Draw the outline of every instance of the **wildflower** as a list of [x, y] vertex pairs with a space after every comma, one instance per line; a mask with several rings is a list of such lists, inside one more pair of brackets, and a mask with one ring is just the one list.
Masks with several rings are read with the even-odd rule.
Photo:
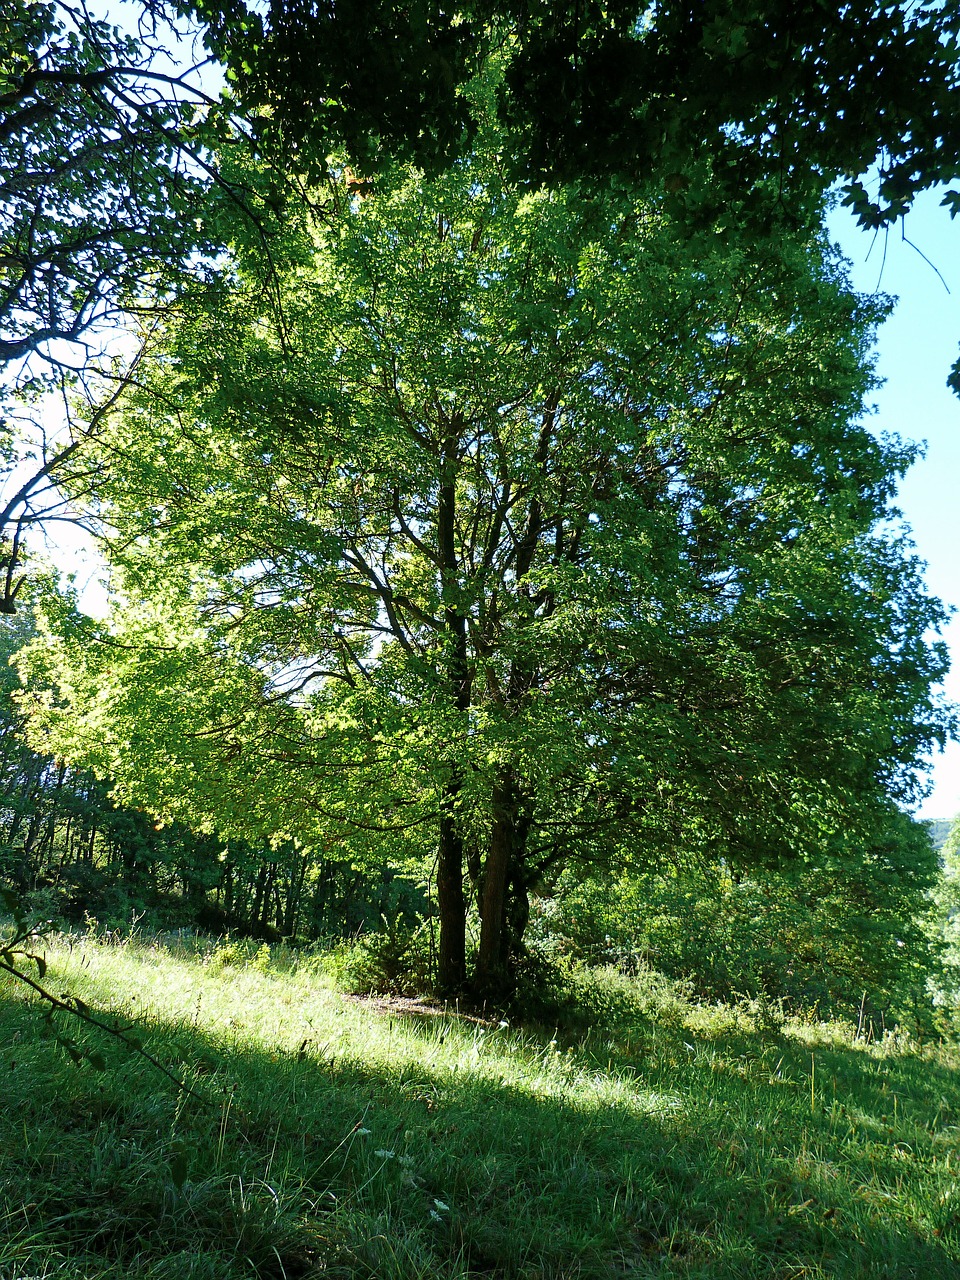
[[388, 1160], [395, 1158], [395, 1151], [383, 1149], [379, 1149], [374, 1152], [375, 1157]]

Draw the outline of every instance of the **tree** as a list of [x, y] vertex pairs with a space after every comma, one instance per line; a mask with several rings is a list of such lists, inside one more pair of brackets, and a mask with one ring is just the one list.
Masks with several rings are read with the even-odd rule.
[[0, 360], [8, 379], [29, 356], [76, 369], [95, 355], [104, 330], [165, 294], [193, 256], [209, 244], [201, 229], [204, 212], [203, 116], [217, 105], [186, 79], [151, 66], [155, 51], [106, 23], [53, 1], [32, 4], [12, 0], [0, 21], [0, 200], [2, 239], [0, 262]]
[[[548, 4], [426, 3], [413, 7], [369, 0], [325, 4], [312, 0], [274, 0], [266, 6], [235, 0], [178, 0], [177, 11], [194, 13], [207, 27], [207, 41], [252, 113], [262, 114], [261, 136], [290, 146], [315, 175], [333, 146], [345, 143], [357, 163], [377, 170], [386, 159], [409, 159], [434, 171], [470, 153], [480, 124], [467, 86], [493, 59], [507, 61], [496, 104], [514, 177], [552, 183], [616, 176], [632, 184], [656, 174], [671, 184], [676, 202], [706, 203], [714, 214], [733, 196], [743, 207], [745, 192], [760, 197], [767, 218], [778, 207], [806, 219], [811, 190], [817, 197], [838, 178], [864, 225], [882, 227], [899, 220], [918, 191], [959, 176], [960, 130], [955, 109], [960, 11], [955, 3], [819, 3], [663, 0], [647, 5], [552, 2]], [[690, 159], [706, 162], [710, 180], [688, 192]], [[860, 179], [876, 162], [878, 186], [870, 195]], [[770, 178], [776, 183], [773, 206], [765, 189]]]
[[751, 864], [809, 863], [828, 875], [886, 875], [877, 840], [857, 842], [915, 791], [918, 759], [948, 726], [929, 694], [945, 658], [923, 635], [942, 618], [904, 544], [878, 528], [910, 451], [876, 441], [858, 421], [872, 379], [865, 353], [878, 306], [852, 296], [825, 243], [695, 235], [652, 196], [520, 190], [505, 179], [494, 150], [486, 148], [434, 182], [405, 170], [340, 203], [336, 217], [289, 219], [280, 250], [283, 326], [268, 302], [256, 240], [238, 226], [235, 259], [219, 296], [170, 328], [161, 353], [98, 445], [111, 461], [97, 495], [122, 598], [107, 628], [63, 614], [28, 660], [35, 742], [114, 777], [122, 795], [166, 816], [201, 813], [224, 833], [321, 843], [337, 831], [348, 848], [397, 860], [435, 849], [441, 987], [457, 991], [467, 979], [466, 921], [474, 905], [481, 925], [474, 990], [486, 995], [506, 988], [522, 945], [531, 889], [565, 865], [674, 858], [679, 850]]

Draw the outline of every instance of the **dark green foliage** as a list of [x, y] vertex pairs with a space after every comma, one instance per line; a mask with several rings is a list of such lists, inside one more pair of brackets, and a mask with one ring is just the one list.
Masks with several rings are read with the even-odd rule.
[[[412, 8], [384, 0], [347, 0], [331, 6], [312, 0], [273, 0], [267, 7], [234, 0], [179, 0], [178, 8], [198, 15], [242, 102], [261, 114], [259, 131], [274, 142], [282, 140], [315, 175], [334, 144], [345, 143], [357, 162], [379, 169], [386, 158], [411, 159], [433, 170], [468, 153], [478, 127], [468, 82], [486, 62], [503, 57], [508, 68], [498, 95], [507, 166], [535, 183], [617, 179], [633, 184], [656, 174], [678, 201], [720, 219], [729, 198], [754, 200], [767, 219], [784, 210], [803, 217], [805, 200], [843, 177], [848, 202], [866, 226], [889, 226], [908, 208], [917, 191], [958, 176], [960, 131], [956, 116], [958, 11], [955, 4], [880, 3], [863, 0], [841, 5], [677, 0], [649, 5], [552, 2], [537, 6], [465, 1], [450, 8], [429, 0]], [[691, 160], [707, 161], [710, 190], [699, 190], [688, 174]], [[870, 194], [859, 179], [878, 160], [879, 189]]]
[[374, 994], [397, 994], [419, 996], [432, 990], [436, 981], [436, 949], [434, 933], [428, 921], [413, 925], [384, 919], [380, 923], [380, 928], [362, 934], [354, 940], [332, 950], [324, 963], [325, 970], [331, 974], [343, 990], [361, 995]]
[[[206, 183], [200, 164], [187, 160], [196, 98], [166, 70], [148, 66], [154, 50], [104, 22], [52, 0], [7, 0], [0, 18], [0, 167], [3, 171], [0, 276], [0, 368], [38, 351], [49, 357], [51, 342], [85, 344], [85, 373], [90, 374], [98, 333], [128, 307], [140, 311], [159, 294], [169, 304], [172, 285], [184, 277], [188, 259], [210, 244], [199, 230]], [[75, 351], [64, 363], [77, 365]], [[63, 358], [63, 345], [53, 357]]]
[[930, 894], [939, 866], [922, 825], [891, 813], [888, 833], [847, 851], [847, 865], [829, 859], [778, 870], [684, 863], [642, 874], [625, 871], [608, 879], [565, 872], [553, 897], [539, 901], [532, 933], [541, 952], [593, 964], [610, 964], [627, 973], [650, 968], [686, 981], [700, 999], [727, 1001], [748, 997], [781, 1002], [789, 1011], [818, 1010], [822, 1015], [852, 1018], [929, 1023], [932, 1013], [927, 983], [941, 971], [941, 946], [929, 936]]

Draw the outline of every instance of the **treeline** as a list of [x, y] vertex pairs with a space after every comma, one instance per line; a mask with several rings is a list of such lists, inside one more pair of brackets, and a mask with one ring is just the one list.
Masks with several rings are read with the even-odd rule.
[[424, 901], [415, 884], [386, 870], [374, 877], [334, 858], [321, 861], [291, 840], [275, 848], [193, 832], [179, 822], [158, 826], [148, 814], [113, 804], [108, 786], [86, 771], [72, 769], [31, 752], [18, 743], [7, 720], [0, 739], [0, 767], [3, 790], [0, 805], [0, 879], [23, 895], [35, 910], [73, 923], [92, 917], [107, 928], [124, 927], [145, 916], [150, 926], [199, 928], [273, 940], [285, 937], [307, 940], [352, 935], [378, 926], [383, 918], [413, 917]]
[[136, 917], [156, 928], [198, 928], [268, 939], [293, 936], [302, 940], [343, 937], [379, 927], [383, 920], [413, 920], [425, 901], [416, 884], [387, 870], [371, 875], [334, 856], [320, 858], [294, 841], [257, 844], [194, 831], [180, 821], [162, 824], [143, 811], [113, 802], [107, 782], [30, 749], [20, 737], [21, 719], [13, 697], [16, 679], [7, 662], [30, 626], [20, 617], [4, 624], [0, 663], [0, 882], [21, 894], [35, 911], [75, 924], [94, 917], [105, 928], [127, 928]]

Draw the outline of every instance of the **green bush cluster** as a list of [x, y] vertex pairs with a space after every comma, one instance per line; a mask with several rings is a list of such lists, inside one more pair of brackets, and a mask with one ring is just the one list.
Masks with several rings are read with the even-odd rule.
[[323, 954], [322, 967], [341, 989], [357, 995], [388, 994], [421, 995], [431, 991], [435, 981], [435, 958], [429, 921], [412, 923], [404, 919], [389, 921], [384, 917], [379, 930], [362, 934], [352, 940], [336, 942]]
[[811, 876], [801, 881], [773, 875], [736, 879], [723, 868], [700, 868], [679, 873], [583, 879], [570, 875], [562, 877], [553, 896], [536, 901], [530, 939], [540, 956], [595, 967], [610, 967], [624, 974], [661, 973], [665, 979], [682, 982], [697, 999], [725, 1003], [751, 1002], [770, 1010], [779, 1006], [792, 1013], [815, 1010], [823, 1016], [874, 1020], [878, 1028], [896, 1021], [930, 1021], [929, 982], [942, 968], [939, 948], [925, 918], [894, 918], [887, 908], [871, 913], [868, 903], [856, 901], [856, 893]]

